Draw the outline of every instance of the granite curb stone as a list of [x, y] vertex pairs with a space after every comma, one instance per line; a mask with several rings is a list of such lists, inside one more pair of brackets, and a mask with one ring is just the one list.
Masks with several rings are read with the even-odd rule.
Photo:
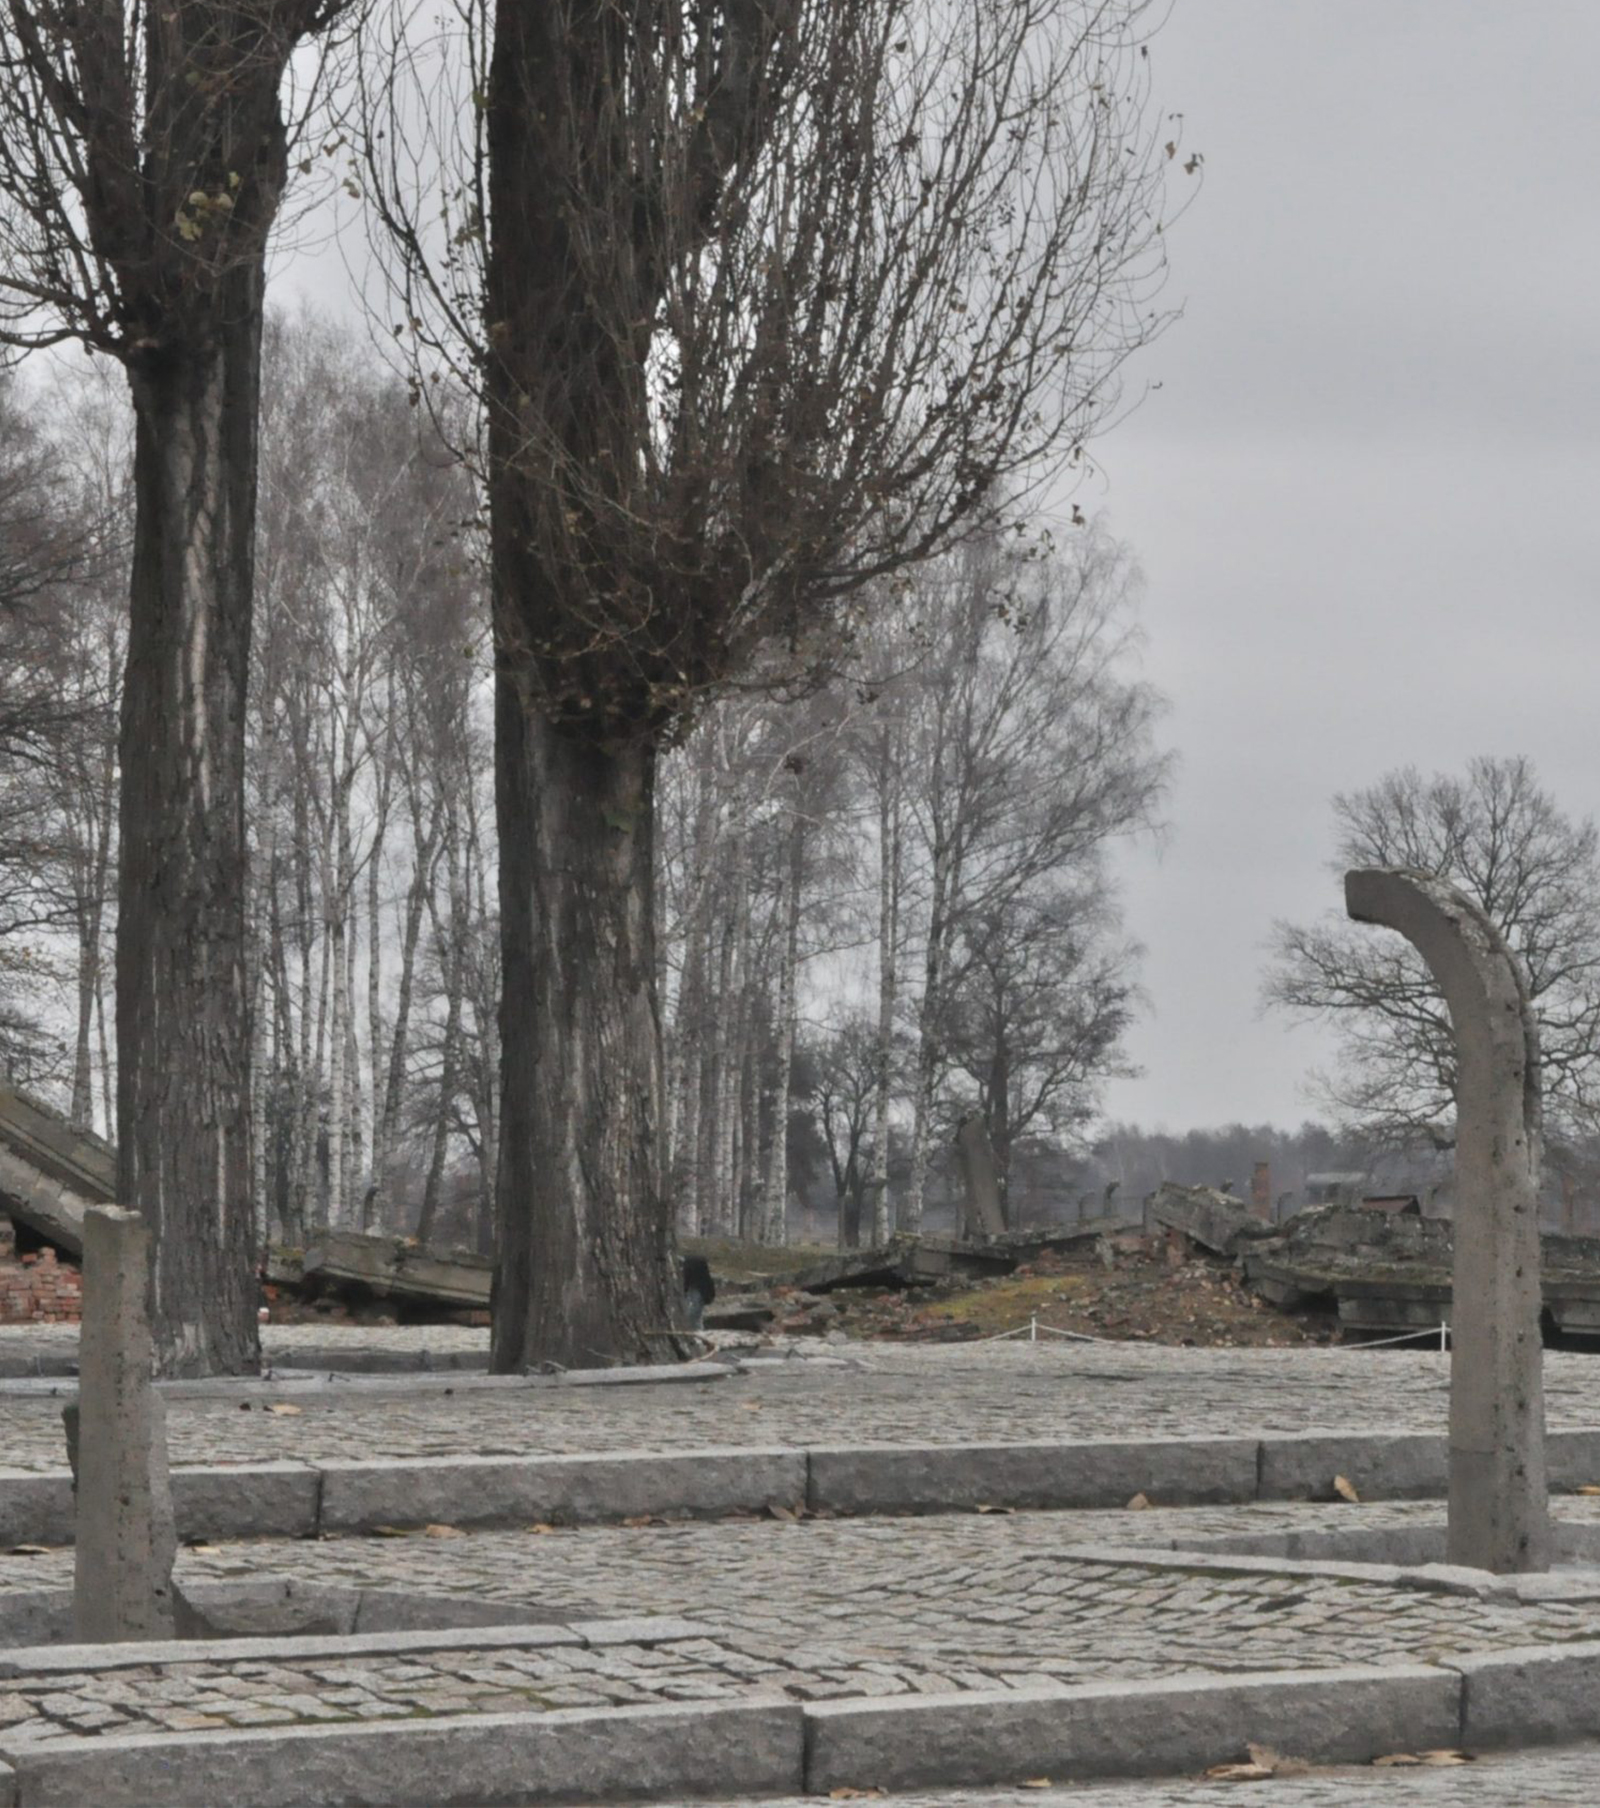
[[1139, 1492], [1165, 1503], [1208, 1504], [1256, 1498], [1259, 1439], [1243, 1437], [948, 1445], [864, 1445], [810, 1450], [807, 1502], [812, 1509], [851, 1514], [972, 1510], [980, 1505], [1057, 1508], [1122, 1507]]
[[[1450, 1672], [1429, 1666], [1401, 1665], [1306, 1672], [1267, 1672], [1243, 1678], [1198, 1674], [1149, 1682], [1097, 1683], [940, 1698], [812, 1704], [807, 1712], [807, 1788], [818, 1793], [839, 1787], [905, 1788], [919, 1785], [1015, 1781], [1035, 1771], [1085, 1777], [1190, 1771], [1239, 1756], [1247, 1739], [1318, 1761], [1357, 1761], [1392, 1749], [1450, 1746], [1458, 1736], [1460, 1683]], [[997, 1777], [996, 1747], [1006, 1752], [1010, 1773]]]
[[749, 1795], [791, 1793], [802, 1786], [803, 1725], [798, 1705], [753, 1703], [630, 1708], [613, 1710], [559, 1709], [541, 1714], [503, 1714], [332, 1727], [318, 1725], [245, 1732], [72, 1738], [16, 1754], [19, 1808], [190, 1808], [446, 1808], [446, 1804], [599, 1802], [692, 1792]]
[[1540, 1645], [1445, 1660], [1462, 1676], [1462, 1743], [1489, 1746], [1550, 1744], [1600, 1734], [1600, 1642], [1585, 1641], [1564, 1645]]
[[509, 1523], [530, 1519], [579, 1523], [661, 1513], [717, 1516], [738, 1511], [758, 1511], [769, 1505], [795, 1506], [806, 1498], [806, 1454], [786, 1449], [699, 1449], [690, 1456], [615, 1453], [601, 1459], [579, 1456], [417, 1458], [401, 1462], [359, 1461], [323, 1464], [319, 1531], [360, 1531], [379, 1525], [447, 1522], [459, 1525]]
[[[1121, 1507], [1141, 1492], [1156, 1506], [1331, 1498], [1335, 1475], [1347, 1477], [1362, 1500], [1442, 1498], [1446, 1459], [1444, 1438], [1425, 1434], [1361, 1434], [1314, 1431], [1254, 1436], [815, 1447], [729, 1446], [677, 1451], [279, 1461], [174, 1468], [172, 1478], [179, 1535], [186, 1538], [290, 1537], [434, 1522], [485, 1525], [531, 1519], [590, 1524], [655, 1513], [707, 1517], [800, 1504], [839, 1515], [969, 1511], [981, 1505], [1072, 1510]], [[69, 1471], [0, 1470], [0, 1545], [70, 1543], [74, 1515]], [[1600, 1429], [1550, 1433], [1550, 1464], [1558, 1490], [1600, 1481]], [[1286, 1533], [1280, 1555], [1336, 1557], [1352, 1532]], [[1437, 1555], [1420, 1532], [1417, 1547], [1394, 1557], [1417, 1564]]]
[[11, 1649], [0, 1657], [0, 1679], [51, 1672], [87, 1673], [189, 1661], [210, 1663], [331, 1660], [374, 1655], [403, 1656], [413, 1652], [481, 1651], [622, 1644], [649, 1645], [712, 1636], [713, 1629], [704, 1623], [675, 1616], [643, 1616], [639, 1618], [546, 1624], [534, 1623], [332, 1635], [294, 1635], [191, 1641], [123, 1642], [112, 1645], [63, 1645]]

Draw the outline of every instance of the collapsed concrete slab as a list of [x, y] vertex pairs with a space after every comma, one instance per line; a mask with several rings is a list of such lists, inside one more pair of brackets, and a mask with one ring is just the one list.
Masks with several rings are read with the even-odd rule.
[[1248, 1243], [1273, 1236], [1273, 1227], [1265, 1223], [1241, 1201], [1224, 1192], [1205, 1186], [1186, 1187], [1167, 1182], [1145, 1200], [1146, 1221], [1178, 1232], [1201, 1247], [1219, 1255], [1234, 1256]]
[[89, 1132], [75, 1127], [53, 1110], [9, 1086], [0, 1083], [0, 1208], [49, 1246], [76, 1258], [82, 1256], [84, 1212], [92, 1205], [114, 1202], [116, 1154], [111, 1145]]

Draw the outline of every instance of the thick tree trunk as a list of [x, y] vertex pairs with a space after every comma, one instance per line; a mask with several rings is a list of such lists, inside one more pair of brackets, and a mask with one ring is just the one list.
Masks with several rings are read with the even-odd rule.
[[165, 1374], [242, 1373], [259, 1368], [249, 1137], [250, 1028], [245, 963], [244, 719], [251, 618], [261, 287], [260, 272], [245, 266], [233, 278], [215, 343], [168, 352], [134, 368], [136, 517], [128, 659], [121, 723], [121, 842], [117, 977], [119, 1199], [142, 1212], [152, 1232], [151, 1299], [158, 1366]]
[[499, 1373], [546, 1360], [577, 1368], [670, 1355], [666, 1333], [682, 1315], [671, 1260], [671, 1227], [662, 1171], [662, 1059], [654, 980], [654, 792], [656, 749], [648, 740], [610, 747], [561, 734], [525, 702], [514, 680], [502, 675], [497, 690], [497, 780], [503, 956], [501, 1147], [492, 1362]]

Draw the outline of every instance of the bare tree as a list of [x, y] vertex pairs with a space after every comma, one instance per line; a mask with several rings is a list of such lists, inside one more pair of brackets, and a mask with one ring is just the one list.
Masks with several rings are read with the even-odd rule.
[[[502, 1369], [547, 1359], [582, 1365], [662, 1350], [677, 1311], [662, 1160], [663, 1101], [652, 902], [656, 763], [705, 695], [762, 659], [770, 671], [830, 659], [861, 587], [925, 558], [994, 514], [1007, 487], [1070, 457], [1110, 409], [1118, 365], [1158, 325], [1164, 150], [1144, 104], [1148, 64], [1139, 0], [986, 0], [959, 8], [894, 0], [744, 0], [647, 8], [561, 0], [496, 11], [480, 145], [446, 183], [453, 256], [486, 240], [483, 327], [469, 334], [486, 401], [496, 646], [503, 973], [502, 1214], [493, 1362]], [[409, 203], [407, 108], [390, 99], [372, 182], [402, 255], [401, 291], [426, 335], [419, 296], [467, 328], [460, 261], [426, 262], [438, 194]]]
[[250, 1370], [258, 1363], [249, 1136], [250, 1035], [245, 947], [244, 721], [251, 618], [264, 256], [288, 175], [288, 138], [281, 95], [295, 50], [337, 18], [343, 0], [262, 0], [243, 8], [213, 0], [61, 7], [50, 0], [14, 0], [0, 20], [0, 339], [28, 347], [74, 338], [123, 362], [134, 402], [136, 500], [128, 661], [123, 694], [117, 976], [119, 1196], [153, 1225], [152, 1292], [159, 1364], [166, 1373]]
[[1151, 739], [1162, 699], [1129, 668], [1136, 634], [1127, 614], [1136, 574], [1125, 550], [1098, 530], [1089, 530], [1068, 556], [1034, 557], [993, 540], [975, 544], [919, 577], [921, 662], [903, 682], [897, 706], [906, 714], [906, 808], [916, 870], [911, 876], [920, 945], [920, 986], [915, 995], [917, 1058], [908, 1186], [899, 1221], [909, 1231], [919, 1230], [941, 1082], [949, 1060], [953, 1010], [970, 966], [1008, 924], [1051, 888], [1081, 878], [1110, 840], [1149, 825], [1171, 767]]
[[[1539, 1027], [1547, 1117], [1558, 1134], [1592, 1128], [1600, 1098], [1600, 844], [1593, 820], [1574, 821], [1560, 810], [1525, 757], [1472, 759], [1464, 777], [1405, 768], [1333, 801], [1337, 852], [1333, 873], [1357, 866], [1404, 866], [1447, 879], [1479, 903], [1524, 962]], [[1322, 1100], [1349, 1132], [1392, 1143], [1421, 1139], [1440, 1149], [1454, 1146], [1455, 1055], [1448, 1012], [1421, 958], [1400, 938], [1374, 935], [1335, 913], [1315, 925], [1276, 924], [1273, 957], [1262, 988], [1268, 1004], [1336, 1025], [1341, 1043], [1338, 1071], [1316, 1077]]]
[[1120, 937], [1113, 895], [1097, 862], [1087, 862], [1021, 894], [1005, 897], [966, 917], [959, 934], [959, 979], [952, 991], [947, 1041], [949, 1057], [966, 1084], [959, 1089], [969, 1099], [974, 1090], [992, 1142], [1008, 1224], [1017, 1224], [1012, 1152], [1025, 1141], [1047, 1139], [1059, 1146], [1079, 1143], [1096, 1111], [1100, 1083], [1129, 1069], [1119, 1047], [1137, 1001], [1133, 973], [1140, 950]]
[[261, 1122], [269, 1128], [256, 1177], [262, 1227], [276, 1215], [293, 1238], [315, 1221], [406, 1227], [415, 1204], [399, 1183], [412, 1157], [437, 1148], [435, 1206], [450, 1162], [474, 1139], [482, 1112], [462, 1113], [460, 1086], [438, 1084], [431, 1020], [436, 993], [457, 999], [450, 1071], [463, 1079], [493, 1062], [482, 1042], [481, 908], [485, 857], [481, 561], [473, 549], [475, 500], [469, 476], [392, 374], [350, 333], [306, 315], [273, 322], [268, 341], [270, 392], [264, 419], [259, 601], [250, 723], [251, 820], [254, 839], [252, 966], [257, 979]]

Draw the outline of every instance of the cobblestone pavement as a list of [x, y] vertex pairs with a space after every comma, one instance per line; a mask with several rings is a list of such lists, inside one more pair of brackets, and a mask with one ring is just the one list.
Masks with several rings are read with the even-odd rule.
[[[1252, 1788], [1204, 1779], [1145, 1780], [1044, 1789], [998, 1788], [884, 1796], [883, 1808], [1200, 1808], [1231, 1800], [1260, 1804], [1264, 1808], [1506, 1808], [1589, 1808], [1600, 1794], [1600, 1745], [1586, 1744], [1547, 1751], [1497, 1754], [1457, 1768], [1337, 1767], [1294, 1778], [1277, 1777]], [[763, 1802], [762, 1808], [816, 1808], [816, 1797]], [[719, 1808], [718, 1804], [675, 1802], [661, 1808]]]
[[[813, 1699], [1158, 1677], [1188, 1670], [1243, 1671], [1437, 1659], [1450, 1653], [1600, 1637], [1600, 1603], [1488, 1601], [1318, 1575], [1213, 1573], [1060, 1557], [1090, 1515], [1023, 1513], [897, 1520], [771, 1521], [304, 1542], [261, 1541], [185, 1551], [179, 1573], [192, 1581], [277, 1573], [310, 1584], [356, 1582], [525, 1603], [543, 1619], [682, 1614], [710, 1627], [716, 1636], [671, 1647], [672, 1671], [656, 1655], [600, 1654], [554, 1650], [512, 1660], [495, 1653], [333, 1663], [173, 1664], [104, 1681], [56, 1676], [0, 1684], [0, 1715], [15, 1723], [0, 1742], [196, 1715], [228, 1724], [502, 1709], [514, 1695], [523, 1706], [760, 1696]], [[66, 1582], [64, 1554], [7, 1564], [37, 1585]], [[1094, 1516], [1128, 1523], [1177, 1516], [1148, 1513]]]
[[[407, 1389], [403, 1376], [377, 1390], [319, 1398], [297, 1390], [292, 1416], [242, 1409], [237, 1399], [174, 1399], [168, 1412], [171, 1455], [178, 1464], [342, 1458], [660, 1450], [743, 1444], [801, 1446], [1235, 1434], [1308, 1428], [1445, 1430], [1449, 1360], [1435, 1353], [1334, 1349], [1208, 1350], [1110, 1344], [1067, 1346], [1007, 1343], [982, 1346], [853, 1345], [836, 1352], [845, 1362], [772, 1361], [714, 1386], [674, 1388]], [[58, 1396], [0, 1393], [3, 1464], [35, 1471], [64, 1466]], [[1545, 1365], [1547, 1416], [1552, 1427], [1600, 1424], [1595, 1357], [1550, 1352]]]
[[496, 1649], [492, 1633], [478, 1650], [419, 1655], [173, 1663], [87, 1675], [50, 1673], [0, 1684], [0, 1745], [86, 1733], [626, 1704], [655, 1700], [824, 1699], [1152, 1678], [1192, 1670], [1239, 1672], [1437, 1659], [1450, 1653], [1600, 1637], [1600, 1604], [1494, 1602], [1314, 1575], [1208, 1573], [1061, 1559], [1049, 1514], [1004, 1519], [695, 1526], [550, 1536], [494, 1534], [447, 1540], [339, 1540], [288, 1548], [266, 1544], [186, 1554], [184, 1575], [214, 1577], [275, 1568], [308, 1581], [365, 1579], [528, 1603], [543, 1616], [626, 1616], [641, 1610], [689, 1614], [715, 1634], [656, 1647]]

